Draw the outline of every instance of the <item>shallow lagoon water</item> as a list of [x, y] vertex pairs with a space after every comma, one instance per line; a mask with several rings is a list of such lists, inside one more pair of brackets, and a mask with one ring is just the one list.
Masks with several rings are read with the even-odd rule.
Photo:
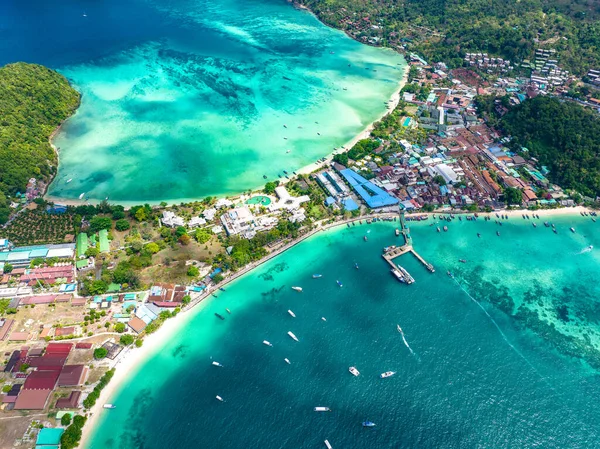
[[260, 186], [268, 179], [299, 169], [345, 144], [385, 111], [385, 103], [396, 89], [405, 69], [405, 60], [393, 51], [365, 46], [320, 23], [309, 13], [295, 9], [283, 0], [127, 0], [108, 0], [101, 2], [68, 0], [52, 7], [39, 1], [10, 5], [0, 24], [7, 37], [0, 45], [0, 63], [22, 60], [46, 64], [64, 74], [82, 94], [82, 105], [53, 141], [60, 150], [59, 173], [48, 193], [53, 197], [76, 198], [82, 193], [89, 199], [105, 199], [127, 203], [200, 198], [209, 195], [225, 195]]
[[[599, 289], [595, 280], [600, 266], [598, 250], [584, 251], [590, 245], [599, 246], [598, 225], [584, 218], [555, 218], [559, 234], [555, 235], [540, 222], [535, 230], [529, 221], [512, 218], [500, 228], [492, 222], [452, 222], [447, 233], [438, 233], [428, 222], [410, 224], [416, 250], [438, 269], [431, 275], [409, 254], [397, 259], [417, 280], [411, 287], [396, 282], [381, 256], [382, 247], [399, 242], [390, 223], [339, 228], [318, 234], [229, 285], [191, 317], [180, 333], [138, 369], [109, 401], [118, 407], [105, 412], [89, 446], [94, 449], [187, 447], [234, 448], [317, 448], [328, 438], [333, 447], [354, 448], [595, 447], [600, 423], [598, 373], [582, 355], [569, 355], [566, 343], [538, 326], [552, 324], [561, 332], [581, 337], [586, 351], [597, 352]], [[539, 321], [523, 321], [499, 306], [507, 297], [539, 314]], [[404, 344], [395, 325], [400, 324], [414, 355]], [[380, 380], [379, 374], [390, 369], [398, 373], [392, 378]], [[378, 424], [374, 429], [363, 429], [360, 422], [368, 419]], [[329, 406], [332, 413], [314, 413], [314, 406]], [[566, 305], [569, 319], [561, 319], [557, 308]], [[347, 367], [356, 366], [362, 375], [353, 377]], [[291, 341], [286, 332], [292, 331], [301, 342]], [[223, 369], [211, 366], [212, 359], [224, 364]], [[214, 311], [225, 315], [225, 322], [215, 318]], [[455, 281], [446, 275], [447, 269], [455, 272]], [[300, 294], [290, 288], [295, 285], [304, 287]], [[274, 343], [272, 348], [262, 345], [264, 339]], [[296, 314], [295, 320], [286, 313], [289, 308]], [[214, 400], [218, 393], [226, 402]], [[567, 230], [575, 225], [576, 235]]]

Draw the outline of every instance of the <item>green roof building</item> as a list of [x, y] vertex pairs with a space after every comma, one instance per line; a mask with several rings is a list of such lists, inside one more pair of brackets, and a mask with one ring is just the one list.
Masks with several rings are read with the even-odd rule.
[[89, 244], [87, 234], [83, 233], [78, 234], [76, 244], [77, 249], [76, 250], [76, 254], [77, 258], [85, 257], [85, 252], [87, 251]]
[[108, 236], [108, 231], [105, 229], [103, 229], [99, 231], [99, 251], [101, 252], [108, 253], [110, 249], [110, 246]]

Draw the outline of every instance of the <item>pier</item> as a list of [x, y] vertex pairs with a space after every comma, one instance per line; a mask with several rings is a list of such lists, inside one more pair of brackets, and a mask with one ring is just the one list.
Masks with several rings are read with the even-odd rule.
[[424, 265], [426, 269], [432, 273], [435, 272], [433, 265], [429, 263], [415, 251], [412, 245], [412, 238], [409, 229], [406, 225], [404, 217], [404, 212], [400, 210], [400, 217], [401, 235], [403, 236], [405, 244], [399, 247], [392, 247], [386, 250], [382, 256], [393, 269], [397, 269], [397, 267], [393, 260], [398, 257], [410, 252]]

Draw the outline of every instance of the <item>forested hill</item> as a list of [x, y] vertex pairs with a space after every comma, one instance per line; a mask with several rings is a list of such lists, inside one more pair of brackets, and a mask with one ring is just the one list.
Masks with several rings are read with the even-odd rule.
[[477, 51], [486, 52], [516, 61], [531, 58], [537, 46], [558, 49], [561, 66], [582, 76], [590, 69], [600, 67], [600, 2], [593, 0], [362, 0], [296, 0], [309, 8], [324, 22], [331, 26], [345, 30], [359, 40], [379, 36], [381, 45], [391, 45], [396, 41], [434, 61], [443, 61], [453, 66], [461, 66], [464, 53]]
[[512, 108], [501, 120], [500, 125], [513, 139], [515, 145], [528, 148], [529, 155], [536, 158], [550, 169], [549, 179], [564, 188], [573, 188], [585, 195], [593, 197], [600, 196], [600, 117], [597, 112], [572, 102], [562, 102], [552, 97], [538, 97]]
[[19, 191], [24, 192], [28, 179], [32, 177], [49, 181], [56, 170], [57, 158], [49, 143], [49, 137], [60, 124], [75, 111], [79, 103], [79, 93], [72, 88], [63, 76], [43, 66], [23, 63], [14, 63], [0, 68], [0, 223], [5, 222], [7, 215], [6, 197]]

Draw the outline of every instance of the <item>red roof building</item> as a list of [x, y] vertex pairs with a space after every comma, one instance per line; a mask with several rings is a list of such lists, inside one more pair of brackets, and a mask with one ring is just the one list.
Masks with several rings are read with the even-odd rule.
[[44, 356], [38, 357], [28, 357], [27, 362], [31, 367], [38, 368], [44, 370], [61, 370], [64, 365], [68, 356], [62, 355], [45, 354]]
[[72, 391], [68, 397], [59, 399], [56, 403], [55, 408], [59, 409], [72, 408], [77, 408], [81, 394], [81, 391]]
[[49, 397], [52, 390], [50, 389], [40, 389], [38, 390], [24, 390], [20, 392], [15, 403], [14, 410], [43, 410], [45, 407]]
[[79, 342], [81, 343], [76, 343], [75, 348], [76, 349], [90, 349], [92, 348], [92, 344], [91, 343], [87, 343]]
[[47, 347], [46, 348], [46, 354], [62, 354], [66, 356], [69, 354], [74, 344], [70, 343], [49, 343]]
[[87, 367], [83, 365], [65, 365], [62, 369], [58, 378], [58, 386], [77, 386], [81, 385], [84, 381], [88, 371]]
[[51, 370], [37, 371], [32, 372], [27, 378], [22, 389], [27, 390], [44, 390], [48, 389], [50, 390], [54, 389], [57, 381], [61, 371], [54, 369]]

